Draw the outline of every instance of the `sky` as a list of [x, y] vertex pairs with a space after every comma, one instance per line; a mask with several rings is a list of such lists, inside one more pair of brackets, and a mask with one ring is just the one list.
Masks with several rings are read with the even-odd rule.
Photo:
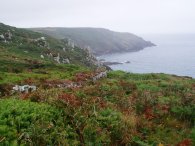
[[122, 32], [129, 32], [137, 34], [152, 33], [195, 33], [195, 0], [0, 0], [0, 22], [10, 25], [18, 27], [86, 27], [92, 27], [107, 28], [111, 30]]

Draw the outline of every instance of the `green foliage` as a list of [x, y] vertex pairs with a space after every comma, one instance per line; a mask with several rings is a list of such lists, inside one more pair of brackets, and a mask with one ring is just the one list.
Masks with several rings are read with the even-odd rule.
[[11, 145], [15, 142], [15, 145], [64, 145], [74, 143], [78, 143], [76, 140], [76, 135], [71, 127], [69, 126], [64, 118], [64, 114], [62, 110], [56, 108], [45, 104], [38, 103], [34, 103], [27, 101], [23, 101], [17, 100], [10, 99], [6, 100], [0, 100], [0, 138], [5, 140], [1, 141], [1, 145]]
[[[10, 87], [8, 83], [34, 83], [39, 85], [39, 89], [35, 92], [24, 95], [19, 94], [11, 95], [14, 97], [28, 99], [38, 103], [34, 103], [27, 101], [15, 100], [11, 99], [7, 100], [1, 100], [2, 105], [0, 110], [2, 115], [0, 123], [0, 130], [3, 134], [0, 139], [3, 139], [3, 144], [11, 145], [26, 144], [32, 144], [36, 145], [45, 144], [59, 144], [64, 145], [68, 144], [79, 145], [110, 145], [114, 144], [121, 145], [125, 144], [140, 145], [156, 145], [160, 143], [165, 145], [171, 144], [176, 145], [183, 139], [193, 139], [194, 135], [194, 85], [195, 81], [163, 74], [147, 75], [136, 75], [118, 71], [114, 72], [110, 72], [107, 79], [101, 79], [94, 83], [87, 81], [82, 82], [83, 86], [79, 88], [61, 89], [56, 87], [48, 88], [43, 85], [49, 81], [50, 84], [55, 83], [62, 82], [67, 79], [72, 80], [77, 73], [90, 74], [91, 70], [80, 66], [72, 65], [65, 65], [45, 64], [41, 69], [34, 69], [30, 72], [24, 71], [20, 73], [13, 73], [1, 72], [1, 87], [6, 94], [7, 91], [6, 86]], [[48, 126], [52, 127], [48, 131]]]
[[192, 139], [193, 145], [195, 145], [195, 125], [194, 128], [192, 130], [190, 138]]
[[[93, 62], [94, 61], [89, 60], [87, 52], [83, 49], [76, 47], [73, 48], [66, 43], [68, 42], [61, 41], [43, 34], [24, 29], [20, 29], [13, 27], [5, 25], [1, 23], [0, 26], [0, 34], [5, 34], [9, 31], [12, 35], [11, 40], [5, 43], [5, 42], [0, 40], [0, 69], [1, 71], [18, 73], [16, 72], [22, 72], [23, 70], [35, 68], [40, 64], [46, 64], [44, 63], [51, 64], [55, 63], [55, 62], [53, 58], [47, 56], [48, 53], [57, 54], [59, 53], [61, 58], [68, 58], [72, 64], [76, 64], [82, 66], [92, 67], [96, 68], [96, 67]], [[43, 59], [39, 56], [44, 55], [45, 58]], [[46, 40], [41, 40], [42, 37], [46, 38], [44, 39]], [[66, 48], [66, 51], [63, 50], [63, 48]]]
[[191, 123], [194, 123], [195, 121], [195, 105], [189, 105], [183, 106], [179, 105], [181, 106], [173, 106], [171, 109], [171, 113], [172, 111], [175, 115], [177, 117], [181, 119], [188, 120], [186, 121], [191, 121]]

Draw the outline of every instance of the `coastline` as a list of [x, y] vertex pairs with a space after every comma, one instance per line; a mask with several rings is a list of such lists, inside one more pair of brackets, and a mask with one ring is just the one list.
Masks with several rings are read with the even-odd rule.
[[[129, 72], [134, 73], [162, 73], [175, 75], [180, 76], [184, 76], [195, 78], [195, 66], [193, 62], [195, 61], [194, 58], [194, 38], [189, 39], [189, 37], [185, 41], [186, 36], [179, 36], [179, 40], [178, 38], [173, 38], [170, 40], [170, 36], [168, 35], [167, 37], [163, 36], [156, 36], [153, 38], [148, 38], [150, 39], [157, 43], [158, 45], [154, 47], [147, 47], [138, 51], [119, 52], [110, 54], [106, 54], [101, 56], [98, 56], [99, 59], [105, 59], [105, 61], [110, 62], [117, 62], [121, 64], [112, 64], [108, 66], [112, 68], [112, 70], [120, 70]], [[123, 63], [126, 61], [130, 61], [130, 63], [129, 64]], [[177, 51], [177, 56], [176, 54]]]

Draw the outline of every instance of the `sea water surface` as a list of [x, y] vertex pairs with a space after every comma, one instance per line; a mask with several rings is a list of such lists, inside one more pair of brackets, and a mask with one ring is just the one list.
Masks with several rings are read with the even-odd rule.
[[162, 73], [173, 74], [183, 76], [189, 76], [195, 78], [195, 34], [155, 34], [151, 35], [142, 35], [143, 38], [152, 42], [158, 46], [153, 47], [149, 47], [137, 52], [124, 53], [120, 53], [100, 56], [101, 59], [105, 59], [106, 61], [117, 62], [123, 62], [130, 61], [130, 63], [127, 63], [115, 65], [111, 65], [110, 67], [114, 70], [121, 70], [130, 72], [135, 73]]

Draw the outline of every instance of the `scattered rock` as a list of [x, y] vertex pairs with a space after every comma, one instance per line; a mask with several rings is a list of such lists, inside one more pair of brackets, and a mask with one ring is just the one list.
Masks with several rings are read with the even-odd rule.
[[2, 41], [6, 43], [6, 42], [11, 41], [12, 37], [12, 32], [11, 34], [10, 30], [9, 30], [3, 34], [0, 35], [0, 41]]
[[92, 78], [93, 82], [94, 82], [100, 79], [101, 78], [107, 77], [107, 71], [103, 71], [105, 72], [101, 72], [97, 74], [97, 75]]
[[36, 86], [24, 85], [23, 86], [15, 85], [13, 88], [14, 91], [17, 91], [23, 93], [27, 93], [32, 92], [36, 90]]
[[44, 56], [43, 55], [39, 56], [43, 59], [44, 59]]
[[9, 40], [8, 41], [12, 39], [12, 34], [9, 29], [4, 35], [4, 37], [7, 39], [5, 40]]
[[46, 40], [45, 37], [40, 37], [41, 40], [45, 41]]
[[62, 63], [65, 64], [70, 64], [70, 62], [68, 58], [64, 59], [63, 57]]
[[53, 54], [54, 61], [55, 61], [60, 64], [60, 56], [59, 52], [57, 56], [54, 56]]
[[81, 84], [76, 82], [68, 81], [70, 80], [64, 81], [53, 80], [51, 81], [45, 81], [44, 86], [44, 87], [49, 88], [54, 88], [52, 87], [59, 88], [66, 88], [64, 89], [69, 88], [77, 88], [81, 87]]
[[45, 37], [39, 37], [41, 38], [34, 39], [33, 42], [35, 43], [40, 47], [45, 47], [49, 48], [49, 44], [47, 42]]
[[124, 63], [117, 62], [113, 62], [105, 61], [107, 62], [103, 62], [103, 64], [108, 66], [113, 65], [123, 64]]

